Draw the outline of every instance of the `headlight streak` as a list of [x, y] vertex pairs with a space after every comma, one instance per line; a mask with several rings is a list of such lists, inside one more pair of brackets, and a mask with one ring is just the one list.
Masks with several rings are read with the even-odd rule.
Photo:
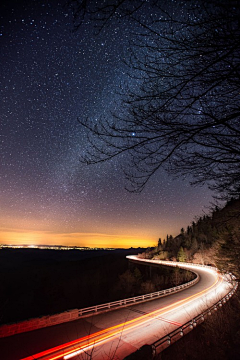
[[[174, 308], [175, 310], [184, 304], [186, 304], [195, 299], [210, 291], [218, 282], [222, 283], [223, 279], [217, 274], [213, 271], [209, 271], [214, 274], [215, 280], [213, 284], [209, 287], [201, 291], [182, 300], [180, 300], [165, 307], [143, 315], [137, 318], [128, 321], [100, 331], [96, 333], [91, 334], [87, 336], [73, 341], [48, 350], [42, 352], [32, 356], [22, 359], [23, 360], [43, 359], [46, 360], [55, 360], [63, 358], [65, 360], [69, 359], [79, 354], [87, 351], [91, 348], [102, 344], [124, 332], [124, 333], [144, 324], [152, 319], [156, 319], [164, 321], [172, 324], [178, 326], [182, 325], [178, 323], [161, 317], [159, 316], [165, 314], [170, 311]], [[79, 342], [82, 343], [94, 339], [93, 341], [79, 346]], [[67, 350], [67, 348], [75, 346], [75, 349]], [[102, 336], [99, 338], [97, 337]]]
[[[199, 294], [202, 294], [208, 291], [214, 286], [215, 286], [219, 279], [219, 276], [217, 276], [215, 282], [209, 288], [202, 291], [183, 300], [181, 300], [166, 307], [167, 308], [174, 307], [175, 310], [183, 304], [179, 304], [176, 308], [174, 305], [178, 303], [182, 303], [183, 302], [184, 304], [188, 303], [193, 300], [193, 298], [199, 297]], [[102, 343], [107, 341], [107, 339], [100, 340], [91, 345], [86, 348], [82, 348], [69, 354], [64, 356], [64, 360], [67, 360], [80, 354], [95, 346], [101, 345]], [[140, 325], [136, 324], [132, 326], [127, 328], [128, 329], [121, 330], [121, 332], [124, 331], [131, 330], [136, 327]], [[177, 326], [181, 326], [181, 324], [169, 320], [168, 322], [173, 324]], [[117, 336], [119, 332], [112, 336], [116, 337]], [[152, 319], [147, 319], [144, 323], [151, 320]], [[157, 319], [163, 319], [158, 317], [153, 317]], [[169, 308], [168, 310], [163, 313], [169, 312]], [[158, 311], [160, 310], [158, 310], [154, 312], [154, 313]], [[148, 314], [148, 315], [152, 314], [152, 313]], [[54, 359], [50, 359], [48, 360], [52, 360]], [[166, 321], [165, 319], [162, 320]], [[161, 309], [162, 310], [166, 308]], [[222, 278], [221, 281], [222, 283]], [[136, 319], [137, 320], [140, 318]], [[109, 338], [111, 337], [110, 335]]]

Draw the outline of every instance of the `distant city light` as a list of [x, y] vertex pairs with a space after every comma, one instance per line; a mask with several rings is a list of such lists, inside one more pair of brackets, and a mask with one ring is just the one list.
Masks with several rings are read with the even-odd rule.
[[87, 247], [69, 246], [65, 246], [57, 245], [59, 246], [49, 245], [16, 245], [4, 244], [0, 244], [0, 249], [6, 248], [19, 249], [40, 249], [47, 250], [45, 249], [56, 250], [82, 250], [80, 251], [89, 250], [117, 250], [114, 248], [109, 248], [91, 247]]

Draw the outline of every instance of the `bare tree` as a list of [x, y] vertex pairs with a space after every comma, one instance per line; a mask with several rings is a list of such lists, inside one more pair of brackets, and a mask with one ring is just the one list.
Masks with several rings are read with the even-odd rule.
[[154, 8], [154, 15], [142, 16], [144, 1], [126, 1], [114, 0], [93, 8], [93, 1], [77, 1], [86, 9], [82, 21], [87, 13], [96, 24], [99, 31], [114, 17], [120, 19], [125, 16], [138, 26], [132, 39], [128, 61], [129, 75], [135, 82], [135, 86], [123, 87], [121, 94], [121, 111], [102, 118], [96, 123], [88, 119], [78, 119], [89, 131], [89, 146], [82, 160], [89, 164], [106, 161], [115, 157], [124, 155], [125, 171], [131, 191], [141, 191], [149, 180], [161, 167], [174, 176], [192, 176], [192, 183], [199, 184], [207, 183], [210, 188], [216, 191], [220, 198], [239, 197], [240, 189], [240, 23], [240, 3], [236, 0], [206, 0], [178, 2], [178, 9], [176, 15], [170, 6], [163, 8], [164, 1], [147, 1], [148, 9]]

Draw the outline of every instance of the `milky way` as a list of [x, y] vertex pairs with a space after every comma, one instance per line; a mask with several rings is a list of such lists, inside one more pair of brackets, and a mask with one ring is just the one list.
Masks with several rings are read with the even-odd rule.
[[17, 243], [21, 242], [56, 243], [76, 245], [103, 246], [133, 246], [152, 245], [157, 242], [158, 237], [165, 237], [167, 233], [177, 234], [181, 227], [185, 227], [206, 209], [211, 200], [211, 193], [205, 188], [192, 188], [187, 181], [172, 181], [164, 172], [158, 172], [141, 194], [131, 194], [124, 189], [125, 181], [118, 158], [104, 164], [88, 166], [79, 161], [87, 142], [85, 131], [76, 119], [87, 116], [96, 119], [112, 110], [118, 111], [118, 96], [116, 92], [122, 82], [132, 85], [122, 59], [126, 56], [132, 26], [126, 22], [121, 24], [114, 23], [96, 36], [91, 23], [87, 23], [74, 33], [71, 13], [63, 1], [4, 1], [1, 7], [1, 55], [0, 158], [0, 215], [1, 233], [0, 242]]

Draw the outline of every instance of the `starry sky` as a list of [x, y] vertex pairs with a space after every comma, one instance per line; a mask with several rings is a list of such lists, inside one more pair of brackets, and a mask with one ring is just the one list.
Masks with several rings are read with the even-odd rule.
[[122, 82], [132, 84], [122, 60], [128, 51], [132, 24], [126, 21], [119, 24], [114, 22], [97, 36], [92, 24], [87, 22], [74, 33], [71, 10], [65, 6], [65, 1], [20, 1], [3, 0], [1, 4], [0, 17], [1, 76], [0, 137], [0, 244], [51, 244], [98, 247], [125, 247], [152, 246], [156, 245], [159, 237], [165, 238], [167, 234], [177, 235], [182, 227], [189, 225], [195, 217], [207, 212], [212, 199], [210, 191], [205, 187], [190, 187], [188, 180], [171, 180], [165, 172], [159, 171], [150, 181], [145, 189], [139, 194], [130, 193], [125, 190], [125, 178], [121, 171], [121, 164], [117, 158], [106, 163], [88, 166], [80, 162], [80, 157], [86, 149], [87, 141], [85, 130], [76, 119], [88, 116], [96, 119], [112, 110], [117, 111], [118, 100], [116, 92]]

